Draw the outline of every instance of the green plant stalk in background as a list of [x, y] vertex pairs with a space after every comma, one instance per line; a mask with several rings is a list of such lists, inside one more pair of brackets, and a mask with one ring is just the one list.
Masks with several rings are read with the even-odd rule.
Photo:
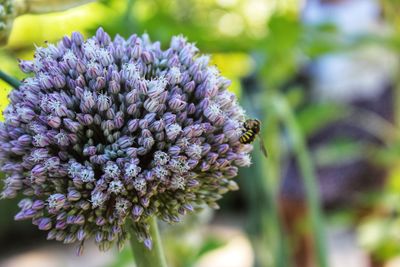
[[[283, 231], [283, 226], [280, 218], [278, 209], [279, 207], [277, 196], [278, 189], [277, 186], [279, 179], [274, 172], [274, 167], [280, 165], [275, 165], [267, 160], [266, 159], [266, 163], [261, 163], [261, 168], [265, 174], [262, 178], [261, 186], [263, 187], [263, 190], [266, 195], [268, 203], [268, 211], [264, 212], [264, 218], [262, 218], [263, 224], [262, 226], [264, 234], [268, 233], [275, 242], [274, 252], [274, 266], [279, 267], [284, 267], [288, 266], [287, 249], [288, 249], [285, 243], [285, 237]], [[259, 158], [264, 159], [264, 158], [261, 154]], [[260, 152], [257, 153], [262, 154]]]
[[[268, 196], [269, 208], [268, 216], [270, 216], [269, 220], [273, 227], [273, 233], [269, 232], [275, 237], [275, 245], [276, 245], [274, 253], [275, 257], [274, 262], [276, 267], [288, 267], [290, 261], [288, 257], [289, 253], [289, 249], [284, 232], [284, 228], [279, 211], [278, 194], [280, 185], [281, 169], [281, 164], [280, 159], [281, 155], [279, 125], [279, 119], [275, 113], [272, 110], [271, 104], [264, 108], [263, 118], [265, 118], [265, 127], [263, 127], [261, 134], [264, 138], [257, 141], [262, 142], [267, 142], [268, 153], [272, 155], [268, 155], [268, 159], [266, 159], [261, 155], [260, 158], [264, 161], [260, 165], [264, 175], [262, 184], [264, 192]], [[259, 149], [258, 154], [262, 153]]]
[[167, 267], [167, 264], [165, 258], [160, 236], [157, 223], [157, 218], [154, 216], [149, 219], [149, 223], [150, 227], [149, 231], [152, 241], [152, 249], [150, 250], [145, 247], [143, 243], [138, 241], [136, 237], [135, 230], [131, 226], [131, 235], [130, 242], [132, 250], [137, 267]]
[[307, 149], [304, 136], [303, 136], [293, 113], [287, 102], [283, 97], [278, 95], [273, 98], [271, 102], [274, 106], [284, 125], [288, 131], [291, 140], [293, 144], [295, 154], [304, 182], [307, 203], [309, 211], [309, 217], [312, 229], [311, 229], [315, 244], [317, 265], [319, 267], [327, 267], [328, 265], [325, 235], [324, 228], [324, 223], [320, 204], [320, 200], [315, 172], [308, 149]]
[[242, 170], [243, 175], [247, 181], [243, 190], [247, 190], [249, 195], [249, 216], [248, 220], [249, 226], [249, 231], [255, 252], [255, 267], [264, 267], [268, 266], [281, 267], [287, 267], [287, 255], [284, 240], [283, 231], [279, 216], [276, 194], [276, 178], [272, 170], [275, 166], [269, 159], [265, 159], [261, 153], [256, 147], [254, 151], [253, 165], [250, 169]]
[[[261, 134], [266, 142], [269, 155], [267, 160], [262, 154], [258, 147], [260, 140], [254, 142], [254, 154], [252, 166], [248, 169], [240, 170], [245, 178], [243, 190], [246, 190], [249, 197], [249, 221], [248, 231], [252, 241], [255, 252], [255, 267], [264, 267], [268, 266], [281, 267], [285, 267], [289, 266], [287, 248], [278, 209], [277, 194], [279, 186], [280, 166], [279, 146], [277, 141], [279, 138], [279, 122], [277, 116], [270, 110], [272, 105], [265, 105], [262, 111], [263, 115], [259, 119], [263, 121], [262, 129], [268, 129]], [[242, 100], [242, 104], [249, 113], [250, 117], [258, 117], [254, 105], [259, 97], [250, 93], [245, 90], [246, 95]]]
[[134, 0], [127, 0], [126, 9], [123, 17], [126, 23], [128, 23], [130, 26], [131, 21], [132, 9], [134, 4]]
[[12, 77], [0, 70], [0, 79], [4, 81], [15, 88], [17, 88], [21, 85], [20, 81], [13, 77]]

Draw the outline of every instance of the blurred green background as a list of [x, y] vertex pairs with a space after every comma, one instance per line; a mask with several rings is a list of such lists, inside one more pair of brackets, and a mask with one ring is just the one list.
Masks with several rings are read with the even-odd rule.
[[[163, 239], [171, 267], [265, 267], [358, 266], [363, 267], [400, 266], [400, 133], [400, 80], [399, 69], [400, 47], [400, 1], [395, 0], [114, 0], [102, 0], [72, 8], [65, 11], [45, 14], [25, 14], [14, 19], [7, 45], [0, 49], [0, 70], [22, 79], [24, 75], [18, 68], [17, 59], [32, 59], [35, 46], [44, 46], [46, 41], [54, 42], [74, 31], [79, 31], [90, 37], [100, 25], [112, 36], [148, 33], [152, 40], [159, 40], [165, 48], [172, 36], [182, 34], [199, 47], [201, 52], [212, 55], [212, 61], [232, 83], [231, 90], [238, 95], [249, 116], [258, 118], [263, 122], [262, 137], [269, 151], [268, 159], [263, 158], [255, 142], [252, 167], [242, 171], [238, 180], [242, 190], [226, 195], [218, 212], [206, 211], [190, 218], [181, 225], [163, 227]], [[74, 266], [113, 267], [132, 266], [132, 256], [129, 250], [101, 254], [91, 247], [82, 258], [76, 258], [70, 249], [45, 241], [45, 237], [28, 223], [13, 222], [17, 201], [2, 201], [0, 205], [0, 266]], [[0, 108], [6, 107], [10, 86], [0, 81]], [[38, 4], [46, 7], [46, 0], [26, 1]], [[50, 6], [56, 6], [64, 1], [48, 0]]]

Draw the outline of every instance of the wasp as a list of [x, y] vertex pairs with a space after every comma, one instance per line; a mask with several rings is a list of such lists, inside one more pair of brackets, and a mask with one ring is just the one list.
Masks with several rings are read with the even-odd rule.
[[243, 124], [243, 132], [241, 136], [239, 138], [239, 142], [243, 144], [249, 144], [253, 142], [255, 140], [257, 136], [259, 137], [260, 149], [266, 158], [267, 156], [268, 158], [268, 154], [261, 136], [260, 134], [261, 126], [261, 122], [257, 119], [247, 119]]

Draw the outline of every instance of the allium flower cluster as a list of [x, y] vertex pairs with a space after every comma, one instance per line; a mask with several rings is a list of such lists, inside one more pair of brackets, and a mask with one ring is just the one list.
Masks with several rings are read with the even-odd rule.
[[80, 244], [78, 252], [82, 252], [84, 241], [92, 237], [101, 250], [106, 250], [116, 243], [121, 248], [127, 238], [128, 219], [132, 221], [139, 240], [151, 249], [151, 239], [148, 233], [148, 218], [153, 215], [169, 223], [179, 222], [182, 215], [195, 209], [206, 205], [217, 208], [216, 201], [227, 191], [237, 189], [237, 185], [230, 179], [237, 175], [238, 167], [250, 165], [249, 153], [251, 146], [242, 144], [237, 140], [241, 134], [244, 117], [242, 108], [238, 105], [234, 94], [228, 91], [229, 81], [221, 76], [216, 68], [209, 65], [209, 57], [198, 55], [198, 49], [181, 36], [173, 37], [169, 49], [161, 50], [159, 42], [151, 42], [146, 35], [139, 37], [135, 34], [126, 40], [118, 36], [113, 40], [100, 28], [94, 37], [85, 41], [82, 35], [75, 32], [70, 38], [65, 37], [57, 45], [49, 44], [44, 48], [37, 48], [34, 61], [20, 61], [20, 67], [25, 72], [34, 74], [24, 80], [21, 86], [9, 93], [10, 104], [4, 112], [5, 122], [0, 124], [0, 151], [1, 169], [6, 175], [3, 197], [12, 198], [21, 193], [27, 197], [19, 203], [21, 211], [14, 217], [18, 220], [29, 219], [40, 229], [48, 231], [48, 239]]

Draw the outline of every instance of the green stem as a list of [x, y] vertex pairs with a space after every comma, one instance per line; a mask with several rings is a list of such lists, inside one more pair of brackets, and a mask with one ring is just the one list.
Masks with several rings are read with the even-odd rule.
[[292, 111], [285, 99], [283, 97], [277, 96], [272, 102], [280, 115], [283, 122], [287, 129], [293, 144], [298, 163], [304, 182], [305, 187], [307, 204], [309, 209], [309, 214], [316, 250], [318, 267], [327, 267], [328, 265], [326, 250], [326, 243], [324, 229], [324, 225], [320, 202], [319, 192], [315, 172], [308, 149], [307, 149], [304, 136], [302, 134], [298, 124]]
[[264, 158], [260, 151], [257, 151], [258, 155], [258, 162], [263, 174], [262, 179], [262, 187], [268, 203], [267, 209], [264, 216], [268, 216], [268, 220], [271, 225], [271, 228], [268, 234], [274, 241], [275, 246], [273, 250], [274, 255], [273, 266], [278, 267], [283, 267], [288, 266], [287, 258], [286, 256], [287, 250], [285, 243], [281, 221], [278, 208], [279, 207], [277, 194], [279, 190], [279, 179], [280, 175], [279, 171], [280, 167], [279, 152], [275, 146], [279, 139], [279, 131], [278, 118], [271, 113], [268, 106], [264, 115], [265, 121], [265, 125], [268, 125], [266, 134], [260, 133], [265, 137], [257, 141], [262, 142], [267, 141], [267, 146], [271, 154], [268, 159]]
[[[277, 197], [276, 183], [277, 181], [274, 176], [274, 164], [273, 164], [267, 160], [263, 163], [261, 163], [264, 170], [264, 175], [262, 185], [265, 194], [268, 201], [268, 211], [263, 212], [269, 218], [263, 218], [263, 221], [268, 222], [271, 226], [271, 230], [268, 232], [265, 228], [264, 232], [269, 234], [274, 241], [275, 245], [273, 249], [274, 257], [274, 266], [279, 267], [284, 267], [289, 265], [287, 263], [285, 242], [282, 227], [281, 221], [279, 215]], [[259, 155], [259, 158], [264, 159], [263, 155]]]
[[21, 85], [20, 81], [19, 81], [16, 79], [12, 77], [0, 70], [0, 79], [4, 81], [15, 88], [17, 88]]
[[131, 19], [131, 14], [134, 2], [133, 0], [128, 0], [127, 3], [126, 9], [124, 15], [124, 20], [129, 23]]
[[141, 242], [137, 241], [136, 235], [133, 228], [131, 228], [132, 230], [130, 241], [135, 260], [137, 267], [168, 267], [166, 262], [163, 250], [162, 245], [157, 223], [157, 218], [154, 216], [149, 219], [150, 230], [149, 228], [150, 235], [152, 239], [152, 249], [150, 250]]
[[[279, 121], [276, 115], [271, 112], [271, 105], [265, 105], [260, 118], [268, 130], [260, 134], [263, 138], [257, 142], [266, 141], [268, 151], [271, 152], [267, 160], [261, 153], [259, 149], [255, 149], [253, 158], [254, 162], [250, 168], [245, 168], [241, 170], [244, 177], [254, 177], [254, 179], [246, 179], [245, 182], [249, 194], [250, 214], [249, 218], [251, 227], [249, 229], [256, 255], [255, 263], [255, 267], [263, 267], [267, 266], [284, 267], [288, 267], [286, 244], [284, 238], [283, 231], [278, 209], [277, 196], [279, 181], [279, 171], [280, 167], [279, 156], [279, 145], [276, 145], [279, 138]], [[253, 104], [257, 102], [257, 96], [250, 94], [244, 91], [245, 96], [242, 100], [243, 105], [250, 115], [255, 115], [256, 111]], [[264, 251], [272, 251], [272, 256], [266, 253]]]

